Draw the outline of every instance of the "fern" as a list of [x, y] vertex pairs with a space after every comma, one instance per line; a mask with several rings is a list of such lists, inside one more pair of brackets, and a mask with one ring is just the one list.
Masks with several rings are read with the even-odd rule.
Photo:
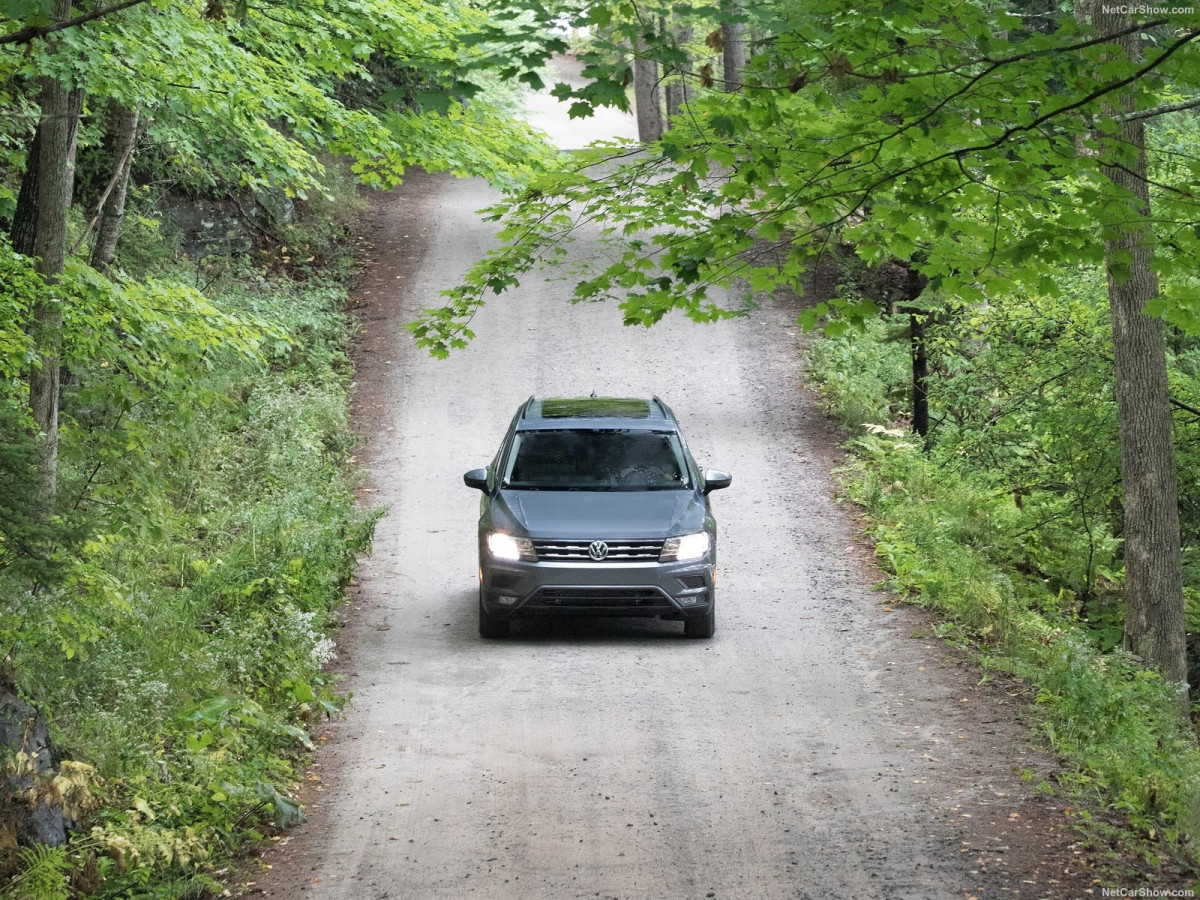
[[46, 845], [37, 845], [20, 850], [19, 855], [22, 869], [3, 891], [4, 900], [70, 900], [69, 875], [70, 861], [65, 847], [54, 847]]

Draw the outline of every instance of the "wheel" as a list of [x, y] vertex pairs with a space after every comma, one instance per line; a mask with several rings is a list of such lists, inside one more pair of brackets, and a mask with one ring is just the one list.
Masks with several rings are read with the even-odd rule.
[[500, 619], [487, 613], [481, 596], [479, 602], [479, 632], [481, 637], [487, 639], [497, 639], [507, 637], [510, 631], [508, 619]]
[[707, 614], [701, 617], [684, 619], [684, 635], [690, 638], [707, 639], [712, 637], [715, 632], [715, 600], [710, 605]]

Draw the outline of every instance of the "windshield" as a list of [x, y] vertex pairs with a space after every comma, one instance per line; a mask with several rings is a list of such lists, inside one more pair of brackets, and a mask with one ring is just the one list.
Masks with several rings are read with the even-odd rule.
[[622, 491], [662, 490], [690, 488], [690, 481], [681, 443], [675, 434], [624, 430], [523, 431], [515, 435], [502, 480], [502, 487], [513, 489]]

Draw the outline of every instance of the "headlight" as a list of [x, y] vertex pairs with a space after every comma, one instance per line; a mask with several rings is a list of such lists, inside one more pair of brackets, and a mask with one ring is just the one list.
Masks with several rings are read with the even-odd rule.
[[490, 553], [493, 558], [500, 560], [536, 562], [537, 557], [530, 539], [526, 538], [515, 537], [501, 532], [493, 532], [488, 535], [487, 542]]
[[664, 543], [659, 562], [682, 562], [700, 559], [708, 552], [710, 544], [708, 532], [700, 532], [667, 539]]

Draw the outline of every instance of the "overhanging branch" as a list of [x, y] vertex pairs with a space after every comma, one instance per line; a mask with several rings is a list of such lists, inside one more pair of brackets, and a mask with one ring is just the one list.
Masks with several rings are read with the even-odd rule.
[[1114, 121], [1121, 123], [1152, 118], [1173, 112], [1185, 110], [1200, 106], [1200, 95], [1188, 100], [1157, 106], [1150, 109], [1134, 112], [1114, 117]]
[[26, 43], [49, 34], [75, 27], [105, 16], [145, 2], [147, 0], [123, 0], [112, 5], [100, 8], [64, 21], [45, 26], [30, 26], [0, 37], [0, 45], [19, 43]]
[[1171, 405], [1179, 409], [1200, 417], [1200, 409], [1199, 409], [1176, 399], [1172, 397], [1169, 400]]

